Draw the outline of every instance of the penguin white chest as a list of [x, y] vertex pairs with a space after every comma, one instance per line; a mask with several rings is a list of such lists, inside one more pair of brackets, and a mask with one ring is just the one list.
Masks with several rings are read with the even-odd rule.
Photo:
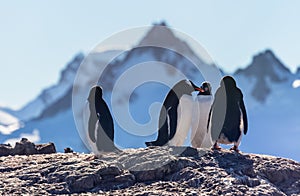
[[192, 119], [193, 101], [194, 103], [193, 98], [191, 95], [183, 95], [179, 100], [179, 102], [177, 110], [177, 121], [176, 132], [173, 138], [169, 141], [169, 145], [174, 146], [181, 146], [183, 145], [186, 138], [191, 125]]
[[213, 96], [211, 95], [198, 95], [195, 101], [193, 110], [192, 127], [191, 142], [193, 147], [198, 148], [202, 147], [203, 148], [208, 148], [212, 146], [212, 142], [211, 137], [209, 132], [208, 134], [207, 128], [209, 112], [213, 101]]
[[[89, 120], [91, 113], [90, 109], [89, 108], [89, 103], [87, 102], [83, 111], [83, 132], [80, 136], [87, 148], [92, 152], [97, 152], [97, 147], [95, 143], [90, 139], [88, 134], [89, 132]], [[96, 123], [95, 126], [95, 134], [97, 138], [97, 129], [98, 123]]]

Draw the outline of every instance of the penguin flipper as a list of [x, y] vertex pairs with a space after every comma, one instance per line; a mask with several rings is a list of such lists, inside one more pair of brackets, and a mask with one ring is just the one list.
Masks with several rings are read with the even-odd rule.
[[211, 117], [213, 106], [214, 105], [212, 105], [209, 112], [208, 116], [207, 129], [207, 134], [209, 132], [209, 128]]
[[248, 124], [247, 115], [243, 99], [243, 96], [240, 101], [240, 107], [242, 114], [243, 117], [244, 131], [245, 136], [248, 130]]

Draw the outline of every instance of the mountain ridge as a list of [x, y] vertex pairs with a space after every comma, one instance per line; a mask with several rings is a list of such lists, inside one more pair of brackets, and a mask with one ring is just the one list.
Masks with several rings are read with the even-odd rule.
[[270, 83], [281, 83], [286, 82], [295, 76], [278, 58], [270, 49], [266, 49], [266, 50], [257, 54], [253, 56], [252, 61], [245, 69], [239, 69], [234, 73], [235, 77], [240, 75], [247, 78], [250, 80], [254, 78], [256, 80], [254, 86], [257, 87], [252, 90], [251, 94], [257, 101], [261, 103], [265, 103], [267, 98], [271, 93]]

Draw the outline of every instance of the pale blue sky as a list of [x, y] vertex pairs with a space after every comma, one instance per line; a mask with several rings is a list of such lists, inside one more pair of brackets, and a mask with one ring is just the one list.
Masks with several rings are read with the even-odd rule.
[[60, 72], [71, 58], [80, 51], [87, 52], [98, 43], [116, 32], [133, 27], [144, 26], [165, 19], [169, 25], [189, 35], [199, 41], [207, 50], [219, 66], [228, 72], [232, 72], [239, 67], [243, 67], [249, 64], [253, 55], [270, 47], [280, 59], [294, 72], [300, 64], [300, 58], [299, 54], [300, 48], [300, 1], [295, 0], [283, 1], [276, 0], [264, 1], [257, 0], [245, 1], [217, 1], [213, 0], [205, 1], [198, 0], [177, 2], [173, 0], [129, 1], [120, 1], [112, 0], [108, 1], [50, 0], [30, 0], [22, 1], [1, 1], [0, 8], [0, 22], [1, 26], [0, 47], [1, 62], [0, 67], [0, 106], [5, 105], [16, 108], [20, 107], [38, 95], [42, 89], [57, 82]]

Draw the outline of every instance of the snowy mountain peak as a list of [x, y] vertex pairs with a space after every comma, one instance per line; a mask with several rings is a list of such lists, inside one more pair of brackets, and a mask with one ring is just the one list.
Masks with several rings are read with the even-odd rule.
[[289, 69], [278, 59], [272, 51], [268, 49], [254, 56], [249, 66], [244, 69], [240, 69], [234, 74], [238, 77], [244, 77], [252, 83], [256, 87], [252, 89], [251, 94], [258, 102], [264, 103], [269, 95], [271, 94], [273, 84], [271, 83], [278, 84], [283, 83], [289, 81], [289, 79], [293, 77], [293, 75]]
[[290, 70], [278, 59], [272, 51], [268, 49], [268, 50], [265, 51], [258, 54], [254, 56], [252, 61], [250, 65], [246, 68], [242, 70], [241, 69], [236, 72], [236, 74], [242, 74], [249, 77], [254, 77], [258, 78], [263, 79], [269, 78], [272, 82], [276, 82], [276, 83], [284, 81], [286, 81], [291, 74]]
[[138, 45], [139, 46], [147, 46], [149, 45], [162, 46], [160, 45], [173, 47], [175, 46], [182, 41], [176, 37], [170, 28], [164, 23], [163, 24], [155, 24], [146, 34], [143, 38]]
[[[154, 24], [153, 26], [146, 34], [139, 43], [136, 47], [151, 46], [160, 47], [168, 49], [173, 50], [189, 58], [195, 63], [197, 63], [204, 64], [203, 60], [193, 51], [189, 45], [189, 44], [184, 41], [184, 38], [179, 37], [173, 29], [169, 28], [169, 27], [165, 21], [160, 22], [162, 23]], [[157, 59], [160, 59], [162, 55], [160, 50], [156, 50], [156, 55]]]

